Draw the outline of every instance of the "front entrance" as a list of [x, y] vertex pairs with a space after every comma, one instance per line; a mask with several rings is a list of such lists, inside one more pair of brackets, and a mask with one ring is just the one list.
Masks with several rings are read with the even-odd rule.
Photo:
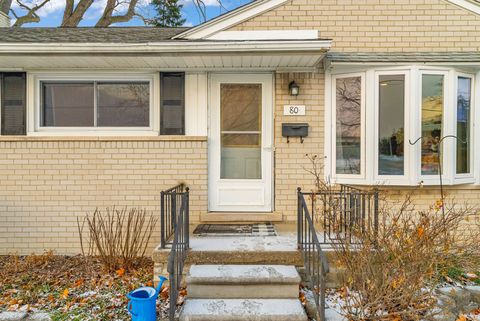
[[272, 136], [273, 113], [272, 108], [273, 98], [272, 74], [211, 74], [210, 78], [209, 121], [209, 211], [230, 212], [272, 212]]

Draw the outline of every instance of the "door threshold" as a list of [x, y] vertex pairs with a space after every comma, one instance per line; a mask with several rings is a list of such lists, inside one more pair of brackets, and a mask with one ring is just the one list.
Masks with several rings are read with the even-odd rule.
[[235, 223], [242, 222], [240, 223], [261, 222], [283, 222], [283, 217], [282, 213], [262, 212], [209, 212], [204, 214], [201, 214], [200, 219], [201, 222], [218, 223]]

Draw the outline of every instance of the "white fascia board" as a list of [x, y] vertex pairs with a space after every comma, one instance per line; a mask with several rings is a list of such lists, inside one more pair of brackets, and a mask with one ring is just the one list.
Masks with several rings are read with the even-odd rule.
[[69, 54], [76, 53], [87, 54], [91, 53], [130, 54], [150, 54], [154, 53], [161, 54], [202, 53], [268, 52], [289, 52], [327, 50], [331, 47], [331, 40], [308, 40], [290, 41], [280, 40], [278, 41], [211, 41], [189, 42], [184, 41], [140, 44], [119, 44], [97, 43], [0, 43], [0, 54], [24, 53], [35, 54]]
[[226, 29], [249, 19], [265, 12], [273, 9], [289, 1], [290, 0], [257, 0], [223, 15], [190, 29], [175, 36], [171, 39], [204, 39], [215, 33]]
[[212, 35], [207, 38], [209, 40], [314, 40], [319, 38], [319, 34], [318, 30], [263, 30], [259, 31], [223, 31], [216, 33]]
[[468, 0], [446, 0], [449, 2], [465, 9], [477, 14], [480, 14], [480, 5]]

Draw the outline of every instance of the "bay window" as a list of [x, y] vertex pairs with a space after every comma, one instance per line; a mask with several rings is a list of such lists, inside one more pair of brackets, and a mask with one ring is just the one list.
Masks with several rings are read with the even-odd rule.
[[341, 74], [331, 73], [331, 120], [332, 124], [330, 133], [331, 141], [330, 163], [329, 172], [337, 183], [399, 185], [439, 185], [440, 165], [443, 181], [447, 184], [474, 183], [473, 142], [474, 76], [451, 68], [406, 66], [388, 68], [366, 69], [352, 73], [344, 73], [344, 67]]

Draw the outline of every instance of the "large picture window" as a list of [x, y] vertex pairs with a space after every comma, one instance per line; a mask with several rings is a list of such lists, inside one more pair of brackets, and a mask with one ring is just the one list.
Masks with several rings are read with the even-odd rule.
[[150, 126], [150, 83], [145, 81], [42, 81], [40, 85], [41, 91], [40, 123], [41, 127], [124, 127], [134, 127], [145, 128]]
[[[327, 153], [328, 164], [326, 172], [327, 177], [331, 176], [335, 183], [375, 185], [439, 185], [441, 176], [444, 184], [463, 184], [475, 182], [473, 157], [474, 119], [474, 76], [449, 67], [401, 66], [367, 68], [356, 66], [354, 73], [346, 73], [347, 66], [333, 67], [330, 81], [331, 93], [328, 98], [331, 102], [331, 124], [327, 126], [328, 130], [327, 134], [331, 139]], [[335, 74], [335, 68], [339, 68], [339, 73]]]

